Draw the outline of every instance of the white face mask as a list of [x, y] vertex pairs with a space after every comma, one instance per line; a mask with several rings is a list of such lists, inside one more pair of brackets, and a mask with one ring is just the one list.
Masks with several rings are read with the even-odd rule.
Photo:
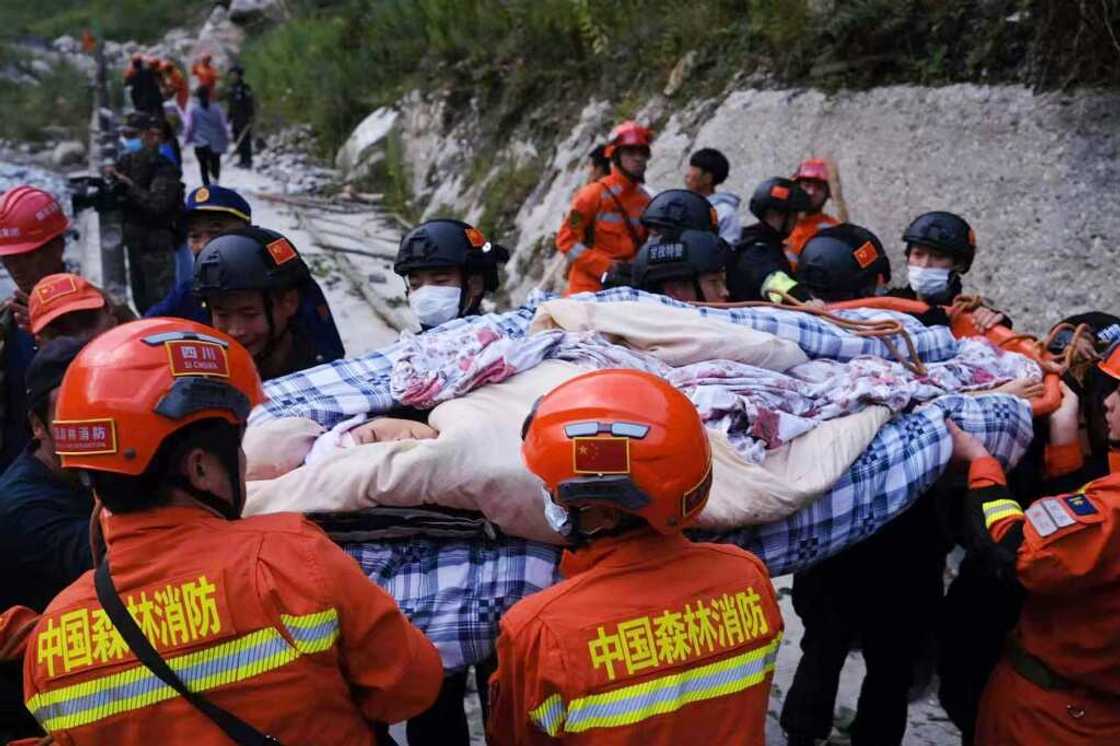
[[436, 327], [457, 317], [459, 313], [462, 292], [460, 287], [426, 285], [409, 293], [409, 304], [412, 311], [416, 315], [422, 326], [429, 328]]
[[943, 268], [909, 266], [908, 271], [909, 286], [921, 297], [936, 297], [948, 291], [951, 269]]
[[562, 536], [566, 537], [570, 535], [572, 528], [570, 515], [566, 509], [556, 504], [552, 499], [548, 491], [542, 487], [541, 492], [546, 520], [553, 531]]

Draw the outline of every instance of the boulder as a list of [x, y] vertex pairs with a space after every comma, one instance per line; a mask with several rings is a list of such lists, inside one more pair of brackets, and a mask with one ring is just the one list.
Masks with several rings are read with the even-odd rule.
[[239, 24], [247, 24], [268, 17], [279, 17], [280, 11], [277, 0], [232, 0], [229, 6], [229, 19], [233, 22]]
[[399, 113], [395, 108], [381, 107], [370, 114], [358, 125], [338, 152], [335, 161], [337, 167], [346, 179], [352, 179], [362, 175], [368, 168], [382, 159], [384, 154], [381, 147], [398, 120]]
[[80, 141], [74, 140], [59, 142], [53, 149], [51, 153], [51, 163], [56, 167], [65, 167], [79, 164], [84, 162], [86, 155], [86, 147]]

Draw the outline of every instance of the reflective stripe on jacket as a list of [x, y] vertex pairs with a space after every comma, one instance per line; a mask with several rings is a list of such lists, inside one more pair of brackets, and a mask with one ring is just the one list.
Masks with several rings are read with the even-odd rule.
[[[359, 567], [311, 523], [293, 514], [269, 515], [228, 522], [201, 508], [170, 506], [125, 515], [107, 516], [103, 522], [117, 590], [142, 631], [188, 686], [283, 743], [373, 744], [369, 721], [399, 721], [423, 711], [434, 700], [442, 680], [442, 667], [434, 647], [402, 614], [392, 599], [367, 579]], [[24, 687], [27, 707], [59, 744], [196, 744], [224, 742], [217, 727], [136, 660], [96, 600], [92, 573], [87, 573], [53, 600], [31, 635], [25, 660]]]

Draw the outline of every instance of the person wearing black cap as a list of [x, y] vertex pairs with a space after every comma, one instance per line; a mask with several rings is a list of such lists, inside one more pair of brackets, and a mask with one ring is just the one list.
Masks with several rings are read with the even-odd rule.
[[662, 294], [680, 301], [718, 303], [726, 302], [728, 298], [725, 275], [725, 268], [731, 250], [724, 240], [710, 231], [685, 230], [674, 240], [664, 240], [654, 243], [647, 243], [639, 252], [633, 264], [633, 286], [645, 291]]
[[780, 299], [782, 293], [803, 301], [809, 300], [809, 291], [799, 287], [792, 277], [795, 266], [785, 252], [784, 242], [796, 225], [798, 214], [809, 207], [808, 195], [794, 182], [783, 178], [770, 178], [761, 183], [750, 198], [749, 209], [760, 221], [743, 229], [741, 239], [734, 247], [734, 255], [728, 270], [728, 286], [733, 302]]
[[238, 166], [247, 169], [252, 168], [252, 124], [255, 114], [255, 100], [251, 87], [243, 79], [244, 70], [241, 65], [235, 65], [230, 68], [228, 75], [231, 83], [227, 92], [228, 117], [232, 128], [232, 136], [237, 148], [239, 159]]
[[[204, 303], [209, 313], [211, 325], [237, 339], [254, 357], [262, 380], [269, 380], [337, 359], [344, 354], [330, 310], [301, 255], [287, 238], [276, 232], [253, 225], [222, 234], [205, 245], [195, 262], [194, 292]], [[328, 336], [333, 331], [334, 339], [317, 339], [302, 321], [299, 312], [306, 299], [317, 294], [320, 301], [319, 315], [325, 322], [319, 331]]]
[[[28, 418], [34, 439], [0, 476], [0, 569], [5, 579], [0, 586], [0, 611], [21, 605], [42, 613], [52, 598], [93, 566], [88, 532], [94, 503], [90, 490], [80, 484], [75, 476], [61, 470], [51, 431], [55, 396], [68, 366], [83, 346], [85, 341], [62, 336], [49, 342], [37, 352], [27, 371], [29, 409]], [[39, 734], [38, 729], [22, 705], [22, 666], [19, 661], [0, 664], [0, 734], [6, 739]]]
[[209, 318], [199, 299], [193, 293], [193, 266], [194, 260], [210, 240], [227, 232], [252, 225], [252, 214], [250, 204], [236, 191], [216, 185], [195, 188], [187, 196], [183, 212], [187, 236], [187, 246], [191, 255], [191, 275], [172, 289], [170, 293], [143, 313], [146, 318], [169, 316], [188, 319], [209, 324]]
[[132, 113], [127, 120], [127, 130], [139, 133], [139, 148], [122, 155], [115, 165], [107, 168], [107, 175], [123, 185], [123, 239], [128, 252], [130, 282], [134, 304], [141, 314], [165, 296], [173, 287], [178, 220], [184, 190], [178, 166], [159, 152], [163, 136], [161, 121], [143, 113]]

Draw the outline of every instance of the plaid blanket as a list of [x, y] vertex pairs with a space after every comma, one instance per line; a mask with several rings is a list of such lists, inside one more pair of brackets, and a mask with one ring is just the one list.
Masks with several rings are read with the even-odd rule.
[[[307, 417], [328, 428], [353, 415], [384, 413], [398, 404], [389, 390], [393, 367], [409, 347], [408, 342], [398, 342], [381, 350], [356, 358], [339, 360], [272, 380], [264, 386], [269, 400], [255, 410], [250, 420], [252, 424], [279, 417], [292, 416]], [[770, 308], [714, 309], [702, 307], [700, 314], [769, 333], [795, 342], [812, 358], [822, 357], [844, 361], [863, 355], [890, 357], [889, 349], [878, 339], [858, 336], [809, 314]], [[926, 327], [911, 316], [880, 310], [854, 309], [841, 312], [844, 317], [858, 319], [890, 317], [898, 320], [906, 327], [923, 362], [937, 362], [952, 358], [957, 352], [957, 343], [946, 327]], [[424, 336], [461, 329], [465, 326], [493, 325], [511, 338], [524, 338], [539, 304], [554, 297], [534, 292], [523, 306], [513, 311], [453, 320]], [[632, 288], [615, 288], [604, 292], [574, 296], [578, 300], [600, 303], [634, 301], [656, 305], [689, 307], [668, 297], [646, 293]]]
[[505, 538], [495, 541], [445, 541], [414, 539], [392, 542], [342, 544], [342, 548], [358, 562], [368, 576], [397, 600], [400, 607], [418, 628], [422, 630], [438, 649], [446, 671], [454, 671], [484, 660], [493, 654], [500, 616], [520, 599], [551, 585], [559, 579], [558, 566], [561, 551], [559, 547], [519, 539]]
[[[999, 394], [980, 397], [944, 396], [916, 412], [894, 418], [883, 427], [861, 457], [825, 496], [783, 521], [721, 534], [693, 532], [693, 539], [733, 543], [760, 556], [774, 577], [803, 569], [865, 538], [910, 507], [945, 471], [952, 447], [943, 418], [947, 415], [978, 438], [1006, 467], [1018, 463], [1032, 436], [1031, 410], [1023, 400]], [[519, 539], [438, 541], [413, 539], [406, 542], [348, 543], [342, 547], [359, 562], [368, 576], [396, 598], [402, 609], [439, 649], [447, 670], [456, 670], [486, 659], [494, 650], [500, 615], [520, 599], [557, 581], [560, 550], [556, 547]]]

